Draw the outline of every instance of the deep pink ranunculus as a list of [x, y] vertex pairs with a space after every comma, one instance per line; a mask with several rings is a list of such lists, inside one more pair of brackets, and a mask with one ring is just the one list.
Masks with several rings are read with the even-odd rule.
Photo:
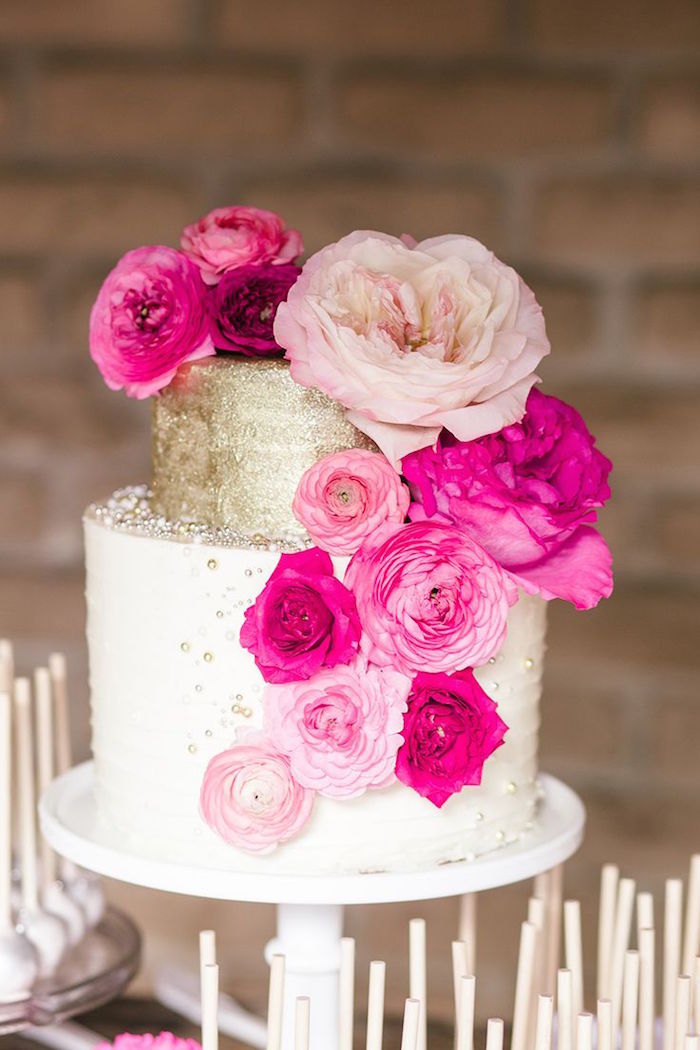
[[112, 1042], [103, 1042], [96, 1044], [95, 1050], [201, 1050], [200, 1043], [193, 1039], [186, 1039], [176, 1036], [170, 1032], [164, 1031], [156, 1035], [152, 1034], [140, 1034], [122, 1033], [114, 1037]]
[[239, 352], [247, 356], [269, 356], [283, 352], [274, 338], [273, 325], [278, 305], [282, 302], [301, 271], [299, 267], [289, 264], [264, 263], [258, 265], [248, 264], [226, 273], [212, 290], [208, 302], [212, 323], [212, 335], [215, 346], [219, 350]]
[[181, 236], [181, 247], [199, 268], [206, 284], [216, 284], [226, 272], [248, 264], [275, 263], [289, 263], [304, 251], [300, 231], [286, 227], [282, 217], [272, 211], [246, 206], [232, 206], [214, 209], [184, 229]]
[[89, 337], [90, 353], [108, 386], [115, 390], [123, 388], [128, 395], [140, 399], [150, 396], [169, 384], [182, 363], [215, 354], [209, 330], [210, 324], [205, 305], [206, 290], [196, 266], [181, 252], [166, 246], [147, 246], [126, 253], [105, 279], [91, 311]]
[[404, 743], [397, 755], [396, 774], [399, 780], [439, 807], [465, 786], [478, 785], [481, 781], [484, 763], [502, 743], [508, 728], [497, 712], [497, 707], [477, 682], [470, 668], [451, 675], [419, 672], [413, 680], [402, 732]]
[[604, 540], [590, 525], [597, 520], [597, 511], [609, 497], [610, 461], [600, 452], [579, 413], [563, 401], [533, 389], [528, 398], [524, 419], [488, 436], [462, 443], [444, 431], [435, 449], [423, 449], [404, 458], [402, 468], [414, 496], [408, 515], [415, 521], [427, 519], [452, 523], [477, 540], [527, 591], [540, 593], [545, 598], [561, 597], [581, 608], [590, 608], [612, 591], [611, 555]]
[[253, 605], [246, 609], [240, 635], [240, 644], [254, 654], [256, 663], [266, 681], [276, 683], [308, 679], [323, 667], [328, 668], [349, 662], [357, 653], [361, 629], [354, 596], [334, 575], [330, 556], [316, 547], [305, 551], [281, 555], [277, 566]]

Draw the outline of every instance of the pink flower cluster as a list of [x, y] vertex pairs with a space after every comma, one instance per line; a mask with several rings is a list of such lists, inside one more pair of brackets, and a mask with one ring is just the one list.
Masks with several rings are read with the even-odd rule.
[[178, 1037], [171, 1033], [165, 1031], [156, 1035], [150, 1034], [139, 1034], [123, 1033], [116, 1036], [112, 1043], [106, 1041], [96, 1044], [95, 1050], [201, 1050], [200, 1044], [195, 1040]]

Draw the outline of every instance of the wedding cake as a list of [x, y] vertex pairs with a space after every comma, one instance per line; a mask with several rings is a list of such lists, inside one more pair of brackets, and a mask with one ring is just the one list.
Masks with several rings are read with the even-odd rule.
[[358, 230], [297, 265], [302, 237], [271, 212], [234, 206], [215, 210], [183, 231], [180, 250], [155, 245], [127, 253], [105, 280], [90, 317], [90, 351], [108, 386], [136, 398], [153, 397], [153, 483], [122, 490], [85, 513], [88, 631], [96, 794], [100, 816], [135, 854], [176, 862], [192, 858], [219, 869], [310, 874], [412, 870], [469, 859], [516, 840], [538, 819], [537, 744], [547, 602], [555, 597], [589, 609], [613, 589], [608, 546], [592, 525], [608, 495], [609, 466], [575, 409], [537, 389], [536, 365], [550, 351], [541, 310], [521, 278], [477, 241], [460, 235], [419, 242]]

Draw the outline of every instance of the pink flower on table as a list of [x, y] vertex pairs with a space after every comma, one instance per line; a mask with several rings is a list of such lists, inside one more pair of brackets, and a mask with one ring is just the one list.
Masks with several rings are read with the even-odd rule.
[[331, 797], [348, 798], [360, 795], [367, 789], [382, 787], [393, 781], [396, 753], [402, 741], [400, 736], [410, 679], [392, 670], [369, 666], [363, 658], [353, 663], [322, 672], [305, 682], [268, 687], [263, 698], [265, 728], [272, 741], [288, 756], [294, 777], [304, 786]]
[[481, 781], [484, 763], [502, 743], [508, 727], [497, 713], [497, 706], [478, 684], [470, 668], [452, 675], [421, 673], [416, 675], [410, 692], [403, 730], [404, 744], [397, 755], [396, 774], [399, 780], [439, 807], [450, 797], [467, 785], [479, 785]]
[[117, 1035], [111, 1043], [106, 1041], [96, 1044], [95, 1050], [136, 1050], [201, 1050], [200, 1043], [193, 1039], [186, 1039], [178, 1037], [169, 1032], [162, 1032], [156, 1035], [150, 1034], [138, 1034], [124, 1033]]
[[345, 582], [354, 592], [363, 632], [361, 647], [368, 659], [381, 666], [391, 666], [407, 675], [423, 670], [434, 672], [456, 670], [483, 664], [497, 651], [505, 638], [508, 609], [517, 599], [517, 588], [490, 555], [477, 543], [454, 526], [426, 521], [400, 526], [382, 525], [352, 558], [345, 575]]
[[290, 263], [304, 250], [300, 231], [286, 227], [282, 218], [274, 212], [253, 207], [232, 206], [214, 209], [194, 223], [184, 227], [181, 238], [181, 247], [199, 268], [206, 284], [216, 284], [225, 273], [245, 265], [267, 263]]
[[299, 784], [292, 775], [289, 760], [262, 733], [251, 731], [240, 735], [240, 742], [211, 759], [205, 772], [200, 792], [200, 808], [204, 821], [227, 843], [251, 853], [270, 853], [278, 844], [295, 836], [308, 820], [313, 807], [314, 795]]
[[328, 668], [351, 661], [358, 651], [361, 627], [353, 594], [333, 575], [333, 565], [328, 554], [316, 548], [281, 556], [278, 564], [254, 604], [246, 609], [239, 643], [254, 654], [256, 663], [266, 681], [276, 683], [307, 679], [323, 668]]
[[180, 365], [216, 353], [209, 331], [209, 321], [205, 307], [205, 289], [198, 270], [182, 252], [164, 246], [150, 246], [133, 250], [124, 255], [104, 281], [91, 311], [89, 337], [91, 355], [108, 386], [113, 390], [124, 389], [129, 396], [141, 399], [150, 396], [169, 384]]
[[537, 380], [534, 369], [549, 350], [541, 309], [520, 277], [474, 238], [448, 235], [409, 245], [400, 239], [376, 232], [357, 231], [312, 255], [276, 316], [275, 333], [278, 343], [286, 349], [293, 379], [304, 386], [316, 387], [344, 405], [353, 424], [371, 437], [395, 466], [408, 452], [434, 444], [443, 426], [463, 440], [471, 440], [521, 419], [528, 392]]
[[366, 450], [352, 449], [325, 456], [305, 472], [301, 479], [292, 504], [293, 513], [319, 547], [335, 555], [353, 554], [365, 539], [384, 521], [400, 523], [405, 520], [410, 498], [408, 489], [383, 455]]
[[563, 597], [581, 608], [589, 608], [612, 591], [611, 555], [603, 538], [590, 526], [597, 520], [597, 511], [609, 498], [610, 461], [599, 451], [581, 416], [567, 403], [533, 389], [528, 399], [526, 414], [521, 421], [473, 442], [461, 442], [444, 433], [435, 449], [425, 449], [410, 455], [402, 463], [414, 497], [409, 514], [412, 519], [451, 522], [474, 538], [530, 592], [539, 592], [544, 598]]

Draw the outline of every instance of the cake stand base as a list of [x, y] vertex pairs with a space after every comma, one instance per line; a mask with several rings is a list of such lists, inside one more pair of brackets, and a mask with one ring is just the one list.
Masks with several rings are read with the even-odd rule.
[[[39, 804], [42, 830], [53, 849], [85, 868], [115, 879], [160, 890], [213, 899], [277, 904], [277, 937], [267, 946], [266, 957], [282, 952], [286, 959], [284, 1050], [292, 1050], [294, 1026], [292, 1020], [296, 996], [307, 995], [311, 998], [311, 1050], [335, 1050], [338, 1043], [338, 976], [344, 905], [421, 900], [473, 893], [528, 879], [567, 860], [582, 842], [586, 811], [577, 795], [557, 779], [542, 775], [543, 799], [535, 826], [516, 843], [469, 862], [452, 863], [425, 871], [328, 876], [272, 874], [268, 872], [242, 873], [146, 858], [125, 851], [118, 835], [99, 820], [94, 798], [92, 763], [87, 763], [65, 774], [53, 783]], [[221, 1011], [221, 1029], [256, 1046], [263, 1046], [264, 1029], [255, 1027], [255, 1019], [238, 1008]]]

